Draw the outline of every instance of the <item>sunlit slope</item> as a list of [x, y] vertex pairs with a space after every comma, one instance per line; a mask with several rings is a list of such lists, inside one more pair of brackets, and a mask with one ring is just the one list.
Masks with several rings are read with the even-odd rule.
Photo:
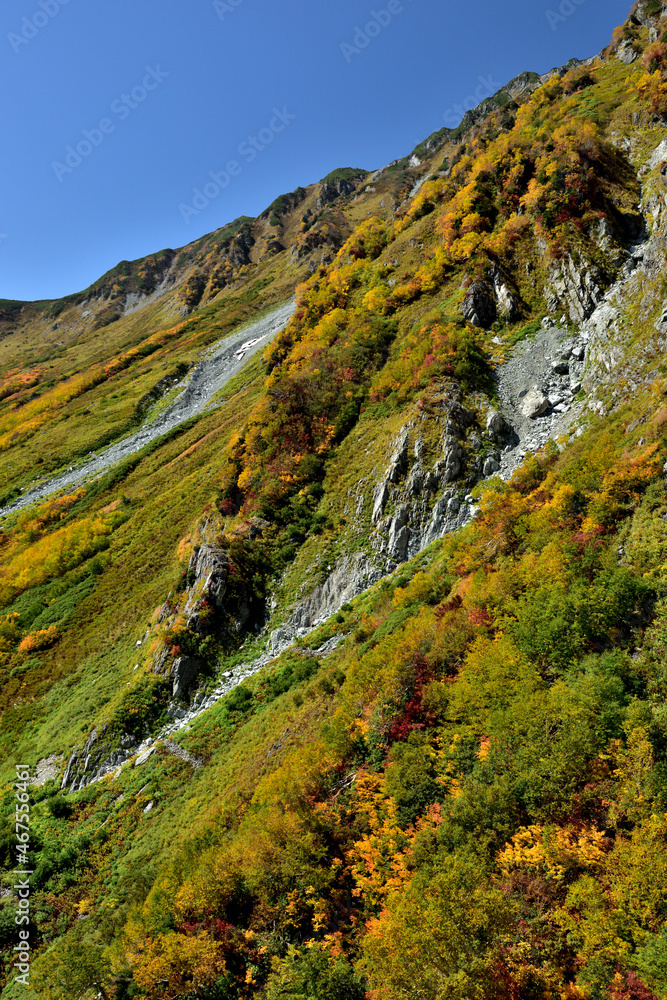
[[[119, 268], [85, 299], [7, 309], [3, 460], [9, 490], [26, 485], [31, 454], [67, 464], [102, 439], [129, 431], [147, 412], [140, 403], [167, 373], [189, 363], [238, 323], [297, 293], [295, 319], [239, 376], [221, 407], [184, 425], [80, 491], [5, 519], [0, 550], [4, 874], [0, 918], [7, 998], [25, 995], [10, 980], [17, 903], [12, 868], [13, 767], [20, 759], [47, 778], [32, 790], [34, 994], [44, 998], [660, 1000], [666, 997], [665, 565], [667, 561], [666, 459], [667, 19], [653, 0], [638, 4], [600, 60], [568, 66], [541, 81], [530, 75], [468, 117], [460, 130], [436, 133], [409, 157], [373, 174], [339, 170], [321, 184], [283, 195], [258, 220], [242, 220], [183, 251]], [[277, 656], [196, 718], [192, 708], [223, 679]], [[86, 785], [91, 769], [60, 790], [73, 753], [111, 764], [102, 780]], [[54, 363], [54, 385], [9, 383]], [[122, 318], [93, 331], [95, 312], [123, 303]], [[48, 335], [64, 334], [57, 358], [39, 354]], [[529, 368], [528, 344], [550, 344], [538, 368]], [[508, 371], [517, 373], [514, 410], [500, 384]], [[157, 296], [134, 311], [139, 279]], [[558, 441], [530, 448], [530, 441], [554, 427]]]

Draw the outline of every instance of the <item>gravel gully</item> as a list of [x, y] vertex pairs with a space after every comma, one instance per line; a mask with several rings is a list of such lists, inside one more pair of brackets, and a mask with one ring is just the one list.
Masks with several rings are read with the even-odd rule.
[[291, 300], [259, 320], [228, 335], [209, 349], [191, 373], [182, 391], [167, 410], [154, 421], [133, 434], [109, 446], [89, 461], [70, 471], [57, 475], [25, 493], [20, 499], [0, 510], [0, 517], [22, 509], [59, 491], [75, 488], [101, 475], [120, 461], [134, 454], [154, 440], [169, 432], [204, 409], [214, 396], [240, 372], [248, 360], [264, 347], [279, 332], [284, 329], [294, 312], [295, 304]]

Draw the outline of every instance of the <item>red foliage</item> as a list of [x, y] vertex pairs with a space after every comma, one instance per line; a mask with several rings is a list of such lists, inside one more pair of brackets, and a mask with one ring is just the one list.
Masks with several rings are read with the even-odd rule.
[[493, 971], [491, 975], [496, 987], [493, 993], [493, 997], [499, 1000], [520, 1000], [521, 996], [521, 991], [519, 986], [513, 979], [503, 960], [498, 960], [495, 964]]
[[639, 979], [634, 971], [628, 971], [624, 976], [624, 982], [613, 986], [610, 995], [612, 1000], [659, 1000], [659, 998]]
[[575, 533], [572, 537], [573, 542], [578, 546], [580, 556], [586, 548], [592, 543], [594, 549], [602, 548], [603, 544], [599, 537], [605, 534], [605, 528], [597, 526], [591, 532], [581, 532]]
[[428, 726], [434, 725], [435, 719], [431, 714], [425, 711], [422, 702], [423, 689], [433, 678], [432, 670], [425, 659], [418, 657], [415, 663], [415, 678], [412, 692], [404, 706], [402, 717], [393, 721], [388, 734], [388, 744], [407, 740], [411, 732], [422, 730]]
[[493, 624], [493, 620], [490, 614], [486, 610], [479, 608], [473, 608], [468, 613], [468, 620], [470, 624], [474, 626], [487, 627], [491, 626]]
[[436, 620], [441, 621], [447, 613], [451, 613], [457, 610], [461, 607], [463, 602], [461, 596], [456, 595], [448, 601], [441, 604], [435, 609]]

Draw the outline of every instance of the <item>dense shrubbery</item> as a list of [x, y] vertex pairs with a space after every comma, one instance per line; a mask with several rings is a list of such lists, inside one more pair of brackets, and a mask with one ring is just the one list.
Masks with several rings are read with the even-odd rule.
[[[236, 970], [236, 983], [265, 984], [265, 996], [374, 997], [383, 1000], [409, 996], [415, 982], [425, 997], [640, 997], [665, 987], [660, 931], [665, 914], [662, 871], [667, 872], [667, 835], [662, 814], [667, 808], [667, 719], [658, 707], [663, 675], [655, 656], [664, 641], [663, 582], [647, 569], [663, 556], [659, 523], [667, 505], [657, 452], [651, 443], [619, 464], [622, 445], [611, 432], [558, 458], [555, 451], [529, 461], [507, 486], [486, 492], [477, 522], [444, 544], [438, 557], [414, 576], [383, 585], [354, 608], [358, 637], [341, 659], [346, 678], [331, 713], [312, 742], [289, 751], [273, 771], [260, 778], [240, 819], [229, 817], [201, 856], [189, 855], [166, 874], [174, 922], [163, 938], [148, 932], [166, 898], [155, 889], [138, 920], [151, 941], [128, 955], [144, 990], [171, 953], [178, 956], [178, 972], [212, 983], [222, 967]], [[316, 661], [294, 655], [251, 691], [240, 687], [228, 701], [225, 718], [240, 721], [300, 685], [311, 687]], [[276, 934], [291, 946], [276, 951]], [[619, 537], [626, 538], [619, 566]], [[225, 926], [224, 940], [212, 928]]]

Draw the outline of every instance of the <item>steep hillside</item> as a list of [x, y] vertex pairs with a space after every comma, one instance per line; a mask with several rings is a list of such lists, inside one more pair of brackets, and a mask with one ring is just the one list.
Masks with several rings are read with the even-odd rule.
[[28, 768], [30, 991], [41, 999], [345, 1000], [665, 1000], [667, 996], [667, 651], [667, 2], [640, 0], [601, 56], [545, 74], [524, 73], [472, 112], [381, 171], [336, 170], [321, 182], [281, 196], [257, 219], [242, 219], [186, 247], [117, 267], [85, 292], [53, 303], [2, 303], [0, 351], [0, 552], [0, 737], [3, 765], [0, 908], [4, 998], [26, 995], [14, 966], [24, 891], [18, 885], [16, 766]]

